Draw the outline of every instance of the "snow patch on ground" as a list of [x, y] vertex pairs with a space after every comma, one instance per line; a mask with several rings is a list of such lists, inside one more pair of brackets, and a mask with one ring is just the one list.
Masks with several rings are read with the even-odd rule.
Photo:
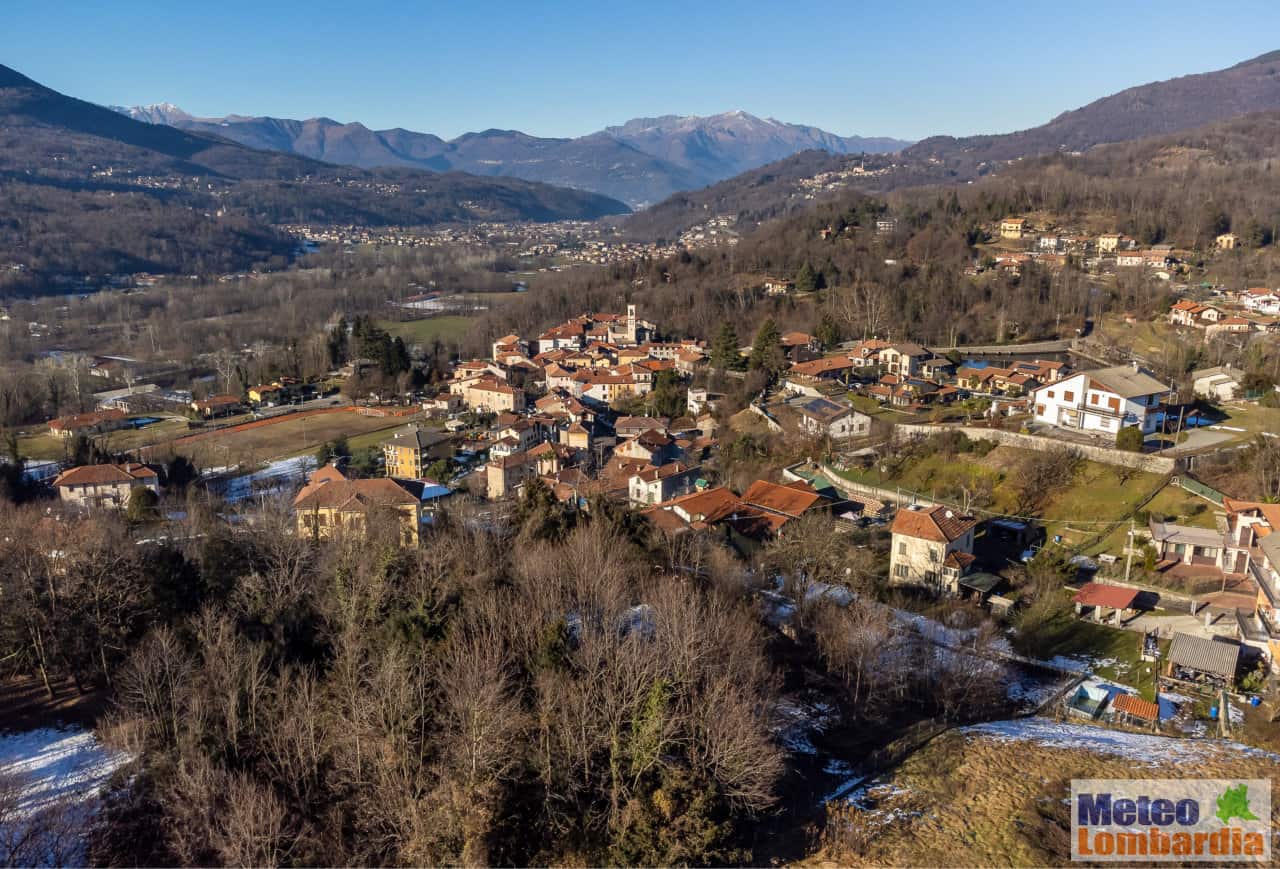
[[82, 801], [96, 797], [112, 773], [129, 759], [125, 754], [111, 750], [102, 745], [93, 733], [78, 728], [68, 729], [44, 728], [13, 734], [0, 734], [0, 777], [17, 776], [25, 782], [17, 807], [20, 816], [28, 816], [64, 800]]
[[85, 837], [90, 824], [99, 807], [99, 795], [111, 775], [128, 760], [127, 755], [105, 748], [92, 733], [81, 729], [46, 728], [11, 734], [0, 733], [0, 853], [16, 864], [39, 866], [83, 865], [86, 861]]
[[269, 463], [259, 470], [225, 480], [222, 486], [222, 497], [229, 503], [235, 503], [262, 495], [271, 496], [287, 490], [303, 482], [307, 474], [317, 467], [315, 456], [300, 456]]
[[1068, 749], [1081, 749], [1125, 758], [1149, 766], [1170, 761], [1198, 761], [1227, 750], [1250, 756], [1280, 759], [1280, 755], [1232, 742], [1190, 740], [1111, 730], [1094, 726], [1060, 723], [1040, 718], [1025, 718], [976, 724], [961, 729], [962, 733], [986, 736], [1005, 741], [1028, 741], [1043, 746]]

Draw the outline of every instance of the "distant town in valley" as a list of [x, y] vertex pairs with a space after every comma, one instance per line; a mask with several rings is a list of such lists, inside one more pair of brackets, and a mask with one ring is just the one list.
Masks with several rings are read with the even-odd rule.
[[[1072, 865], [1073, 779], [1259, 780], [1280, 775], [1280, 53], [1221, 70], [1130, 88], [1020, 133], [916, 141], [833, 134], [743, 113], [641, 119], [565, 140], [493, 130], [452, 139], [318, 119], [196, 118], [168, 104], [127, 109], [81, 102], [0, 66], [0, 735], [0, 863], [16, 865]], [[1270, 824], [1233, 795], [1227, 825]]]

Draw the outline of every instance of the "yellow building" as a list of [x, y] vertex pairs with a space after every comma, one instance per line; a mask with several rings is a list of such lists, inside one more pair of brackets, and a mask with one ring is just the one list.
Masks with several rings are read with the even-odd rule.
[[413, 424], [395, 433], [383, 446], [386, 477], [420, 480], [426, 476], [426, 468], [439, 459], [447, 459], [452, 456], [451, 437], [446, 433]]
[[1216, 237], [1216, 244], [1219, 249], [1226, 250], [1234, 249], [1240, 246], [1239, 237], [1233, 233], [1224, 233]]
[[1019, 240], [1023, 238], [1029, 229], [1029, 221], [1024, 218], [1008, 217], [1001, 221], [1000, 228], [1000, 235], [1002, 238]]
[[399, 524], [401, 545], [409, 546], [418, 544], [422, 512], [420, 499], [393, 480], [385, 478], [348, 480], [335, 468], [327, 465], [313, 476], [311, 482], [300, 491], [294, 502], [298, 534], [316, 540], [329, 539], [340, 534], [365, 534], [371, 521], [395, 521]]

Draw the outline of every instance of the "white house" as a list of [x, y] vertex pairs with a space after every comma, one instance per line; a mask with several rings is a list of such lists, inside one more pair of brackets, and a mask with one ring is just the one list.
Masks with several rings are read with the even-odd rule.
[[799, 415], [801, 428], [810, 434], [826, 436], [838, 440], [865, 436], [871, 434], [871, 416], [854, 410], [851, 406], [822, 397], [800, 401], [790, 404]]
[[1145, 435], [1155, 430], [1157, 419], [1156, 415], [1162, 400], [1169, 392], [1169, 387], [1142, 370], [1135, 364], [1078, 373], [1031, 391], [1035, 421], [1058, 427], [1097, 433], [1117, 433], [1121, 427], [1138, 426]]
[[1242, 372], [1227, 365], [1193, 371], [1191, 375], [1193, 388], [1196, 395], [1218, 401], [1224, 401], [1233, 399], [1241, 387], [1241, 380]]
[[693, 489], [695, 480], [701, 469], [696, 466], [692, 467], [676, 462], [671, 462], [658, 467], [649, 467], [631, 476], [628, 482], [628, 496], [631, 503], [639, 505], [653, 505], [687, 494]]
[[1240, 299], [1244, 307], [1259, 314], [1274, 315], [1280, 315], [1280, 291], [1272, 290], [1265, 288], [1249, 288], [1241, 294]]
[[959, 579], [974, 565], [973, 547], [977, 520], [942, 504], [931, 508], [915, 506], [900, 510], [895, 517], [892, 527], [890, 582], [895, 585], [920, 585], [938, 592], [959, 593]]

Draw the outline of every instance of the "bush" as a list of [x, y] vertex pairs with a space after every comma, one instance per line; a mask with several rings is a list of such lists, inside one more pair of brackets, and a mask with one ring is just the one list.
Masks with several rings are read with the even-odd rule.
[[1145, 438], [1140, 428], [1132, 426], [1128, 426], [1120, 429], [1116, 437], [1116, 448], [1122, 450], [1132, 452], [1141, 452]]

